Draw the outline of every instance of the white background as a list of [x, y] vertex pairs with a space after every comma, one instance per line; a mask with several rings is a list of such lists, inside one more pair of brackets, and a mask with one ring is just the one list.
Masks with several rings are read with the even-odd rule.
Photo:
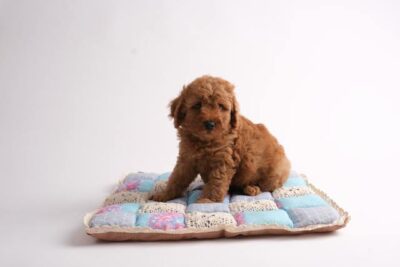
[[[400, 246], [399, 185], [399, 135], [400, 5], [398, 1], [170, 1], [27, 1], [0, 1], [0, 213], [0, 266], [169, 266], [331, 266], [344, 265], [399, 266], [398, 251]], [[308, 175], [312, 182], [326, 192], [353, 216], [349, 226], [333, 234], [290, 237], [268, 237], [195, 241], [140, 243], [103, 243], [85, 235], [82, 220], [83, 214], [98, 207], [117, 180], [130, 171], [167, 171], [172, 169], [177, 155], [177, 140], [172, 123], [167, 117], [167, 103], [176, 96], [183, 85], [203, 74], [221, 76], [234, 83], [242, 114], [254, 121], [264, 123], [285, 147], [295, 169]]]

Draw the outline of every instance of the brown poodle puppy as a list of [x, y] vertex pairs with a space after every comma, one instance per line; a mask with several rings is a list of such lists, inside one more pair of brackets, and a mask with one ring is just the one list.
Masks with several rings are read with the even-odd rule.
[[182, 90], [180, 95], [170, 103], [171, 110], [170, 115], [173, 119], [180, 139], [179, 154], [176, 165], [168, 181], [166, 190], [153, 195], [152, 199], [156, 201], [165, 201], [179, 197], [199, 173], [205, 184], [201, 195], [197, 203], [222, 202], [229, 189], [238, 189], [249, 195], [253, 196], [265, 191], [271, 191], [283, 185], [289, 175], [290, 163], [285, 154], [283, 148], [262, 124], [255, 124], [239, 114], [237, 102], [234, 93], [234, 86], [223, 79], [209, 76], [203, 76], [195, 80]]

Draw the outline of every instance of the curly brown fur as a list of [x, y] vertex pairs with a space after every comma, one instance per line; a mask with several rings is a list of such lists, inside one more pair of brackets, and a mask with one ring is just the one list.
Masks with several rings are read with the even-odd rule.
[[178, 160], [167, 184], [167, 189], [152, 196], [152, 200], [165, 201], [179, 197], [199, 173], [205, 184], [201, 195], [197, 202], [222, 202], [229, 189], [239, 189], [249, 195], [255, 195], [265, 191], [271, 191], [283, 185], [289, 175], [290, 163], [286, 157], [283, 148], [262, 124], [255, 124], [239, 114], [237, 102], [234, 93], [234, 85], [222, 79], [210, 76], [203, 76], [195, 80], [182, 90], [179, 96], [170, 103], [171, 110], [170, 115], [173, 119], [180, 139]]

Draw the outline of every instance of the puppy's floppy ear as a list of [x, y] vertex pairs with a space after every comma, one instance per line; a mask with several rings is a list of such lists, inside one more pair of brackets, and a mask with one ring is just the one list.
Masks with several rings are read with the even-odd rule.
[[239, 121], [239, 106], [235, 96], [233, 96], [232, 103], [231, 116], [230, 123], [232, 128], [235, 129], [238, 127]]
[[174, 120], [174, 124], [175, 128], [178, 128], [182, 123], [186, 114], [185, 113], [183, 109], [183, 93], [185, 89], [185, 86], [184, 86], [179, 96], [170, 102], [169, 107], [170, 105], [170, 112], [169, 116]]
[[227, 83], [228, 85], [226, 88], [228, 92], [232, 95], [232, 107], [230, 116], [230, 120], [231, 128], [233, 129], [237, 129], [240, 122], [239, 107], [239, 105], [236, 99], [235, 93], [234, 92], [234, 88], [235, 88], [233, 84]]

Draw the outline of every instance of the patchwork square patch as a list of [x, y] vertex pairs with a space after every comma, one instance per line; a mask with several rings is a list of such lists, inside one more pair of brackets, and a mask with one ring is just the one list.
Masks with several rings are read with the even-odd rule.
[[155, 184], [155, 181], [151, 179], [141, 179], [137, 177], [131, 177], [128, 179], [126, 178], [118, 187], [117, 191], [115, 192], [129, 191], [148, 192], [150, 192], [153, 188]]
[[276, 200], [278, 207], [283, 209], [288, 210], [296, 208], [305, 208], [309, 207], [326, 206], [329, 204], [320, 197], [320, 196], [316, 195], [312, 194], [314, 195], [307, 195], [294, 197], [290, 197], [277, 199]]
[[187, 207], [186, 212], [190, 213], [195, 212], [211, 213], [216, 212], [228, 212], [229, 214], [229, 204], [227, 203], [192, 203]]
[[145, 227], [155, 229], [168, 230], [175, 229], [181, 229], [185, 227], [184, 219], [184, 215], [180, 213], [170, 212], [164, 212], [162, 213], [139, 213], [137, 219], [136, 226], [141, 227]]
[[307, 184], [303, 178], [299, 176], [290, 176], [287, 180], [283, 185], [283, 187], [292, 187], [307, 186]]
[[224, 226], [228, 225], [232, 226], [236, 225], [236, 221], [235, 220], [231, 214], [223, 212], [206, 213], [200, 212], [195, 212], [193, 213], [187, 213], [186, 216], [186, 224], [188, 228], [208, 229], [216, 227]]
[[136, 222], [136, 213], [141, 205], [134, 203], [126, 203], [121, 205], [109, 205], [102, 208], [97, 211], [90, 222], [90, 227], [111, 226], [130, 227], [134, 227]]
[[236, 213], [234, 217], [238, 224], [239, 225], [277, 225], [284, 226], [292, 228], [293, 227], [293, 223], [286, 212], [278, 209], [279, 210], [263, 211], [251, 211]]
[[303, 227], [311, 225], [326, 224], [331, 223], [337, 220], [340, 216], [336, 210], [329, 206], [322, 206], [320, 207], [299, 208], [295, 208], [287, 211], [290, 217], [293, 222], [295, 227]]

